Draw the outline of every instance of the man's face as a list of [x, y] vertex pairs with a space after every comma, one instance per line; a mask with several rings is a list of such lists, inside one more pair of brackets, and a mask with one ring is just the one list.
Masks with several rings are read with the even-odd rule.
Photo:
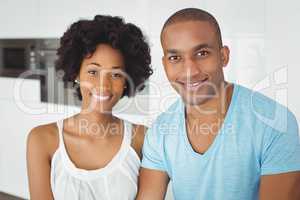
[[178, 22], [167, 26], [162, 34], [162, 46], [164, 53], [163, 60], [163, 64], [165, 68], [166, 74], [173, 87], [182, 97], [186, 104], [191, 105], [199, 105], [216, 96], [220, 86], [224, 82], [223, 67], [227, 65], [229, 56], [229, 49], [226, 47], [221, 47], [215, 29], [209, 22], [203, 21], [186, 21], [184, 22]]

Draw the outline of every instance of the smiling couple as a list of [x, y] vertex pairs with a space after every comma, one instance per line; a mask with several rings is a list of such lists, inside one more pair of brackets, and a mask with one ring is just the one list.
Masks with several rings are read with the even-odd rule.
[[239, 85], [225, 81], [223, 69], [229, 62], [229, 48], [222, 43], [221, 31], [215, 18], [206, 11], [195, 8], [187, 8], [178, 11], [168, 18], [161, 31], [161, 43], [163, 50], [162, 62], [169, 81], [180, 97], [169, 109], [160, 115], [148, 130], [144, 127], [118, 118], [112, 115], [112, 108], [124, 96], [134, 96], [152, 73], [151, 65], [150, 49], [144, 35], [138, 27], [130, 23], [126, 23], [119, 17], [96, 15], [93, 20], [81, 20], [71, 25], [61, 38], [56, 67], [65, 72], [64, 81], [74, 83], [78, 98], [82, 101], [81, 110], [78, 114], [54, 123], [39, 126], [32, 129], [27, 139], [27, 163], [31, 200], [38, 200], [91, 200], [101, 199], [114, 200], [164, 200], [169, 181], [171, 180], [174, 199], [182, 200], [300, 200], [300, 144], [297, 121], [292, 113], [285, 107], [263, 95]]

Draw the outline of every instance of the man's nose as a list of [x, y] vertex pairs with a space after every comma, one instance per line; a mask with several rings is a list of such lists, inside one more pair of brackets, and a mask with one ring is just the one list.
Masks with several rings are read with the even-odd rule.
[[187, 58], [185, 59], [184, 60], [184, 64], [183, 62], [184, 67], [183, 65], [184, 72], [187, 77], [191, 77], [200, 73], [200, 71], [199, 67], [196, 62], [192, 59], [191, 58]]

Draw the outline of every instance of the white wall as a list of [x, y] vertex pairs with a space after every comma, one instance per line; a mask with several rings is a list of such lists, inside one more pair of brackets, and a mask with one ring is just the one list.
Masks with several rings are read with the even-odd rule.
[[[150, 79], [150, 119], [152, 120], [172, 103], [177, 96], [168, 83], [161, 64], [162, 53], [159, 41], [159, 34], [162, 25], [169, 15], [178, 9], [186, 7], [197, 7], [205, 9], [215, 15], [221, 26], [225, 44], [228, 44], [231, 50], [231, 59], [225, 73], [228, 80], [237, 82], [243, 85], [259, 90], [262, 86], [266, 88], [263, 92], [285, 104], [295, 113], [299, 123], [300, 119], [300, 106], [298, 94], [298, 77], [300, 73], [298, 54], [300, 41], [300, 26], [298, 26], [300, 5], [299, 1], [259, 0], [248, 1], [232, 0], [184, 0], [172, 0], [159, 1], [141, 0], [119, 1], [115, 0], [107, 1], [94, 0], [90, 1], [52, 0], [54, 1], [38, 0], [21, 1], [13, 0], [5, 0], [0, 2], [0, 22], [1, 26], [0, 37], [4, 38], [21, 37], [60, 37], [70, 23], [79, 18], [90, 17], [98, 13], [102, 14], [121, 15], [128, 21], [134, 22], [142, 28], [149, 37], [152, 48], [154, 74]], [[0, 119], [2, 123], [0, 155], [0, 190], [27, 197], [25, 161], [25, 139], [29, 129], [38, 124], [53, 121], [70, 113], [55, 114], [29, 115], [19, 110], [14, 103], [0, 96]], [[4, 88], [0, 91], [6, 91], [11, 95], [11, 87]], [[30, 101], [31, 106], [41, 106], [38, 102]], [[276, 93], [284, 91], [277, 97]], [[131, 120], [137, 120], [134, 116]]]

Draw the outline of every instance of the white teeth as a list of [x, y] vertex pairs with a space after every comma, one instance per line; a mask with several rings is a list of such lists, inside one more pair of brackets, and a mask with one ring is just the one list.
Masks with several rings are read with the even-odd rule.
[[208, 79], [202, 79], [204, 80], [200, 80], [199, 82], [188, 83], [184, 83], [185, 87], [190, 90], [195, 90], [196, 89]]
[[195, 87], [201, 84], [201, 82], [198, 82], [194, 83], [188, 83], [186, 84], [188, 88], [189, 87]]
[[189, 83], [185, 83], [186, 87], [194, 87], [198, 86], [202, 83], [206, 81], [208, 79], [204, 79], [202, 80], [198, 81], [200, 82]]
[[104, 101], [109, 99], [111, 97], [107, 95], [106, 96], [98, 95], [93, 94], [92, 96], [94, 96], [92, 97], [99, 101]]

